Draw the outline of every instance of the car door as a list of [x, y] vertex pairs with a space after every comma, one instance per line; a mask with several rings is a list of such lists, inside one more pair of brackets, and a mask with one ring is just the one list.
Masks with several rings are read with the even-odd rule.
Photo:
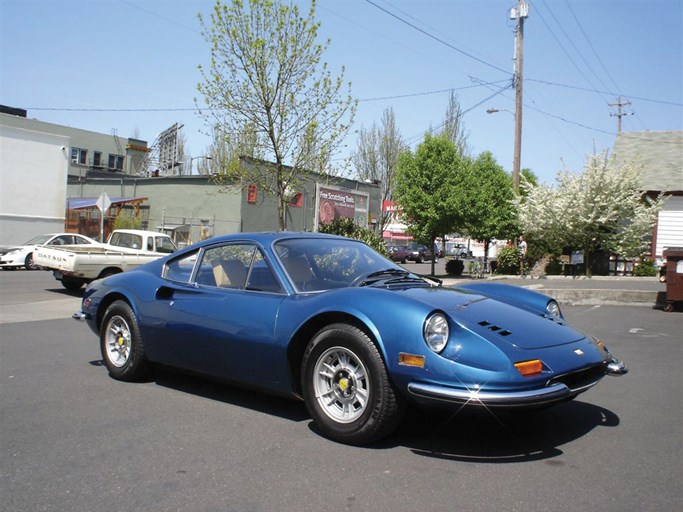
[[167, 364], [207, 374], [224, 379], [270, 387], [287, 378], [286, 361], [286, 347], [273, 340], [279, 308], [285, 294], [272, 268], [256, 245], [248, 243], [231, 243], [212, 246], [192, 255], [170, 261], [165, 267], [164, 278], [167, 283], [156, 292], [157, 318], [164, 318], [155, 328], [153, 352], [156, 358]]

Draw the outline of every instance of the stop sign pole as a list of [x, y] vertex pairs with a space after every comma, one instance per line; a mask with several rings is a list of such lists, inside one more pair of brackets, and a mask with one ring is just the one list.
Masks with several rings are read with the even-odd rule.
[[105, 213], [110, 207], [112, 203], [111, 200], [105, 191], [103, 191], [97, 200], [96, 205], [101, 213], [100, 228], [100, 241], [104, 243], [104, 219]]

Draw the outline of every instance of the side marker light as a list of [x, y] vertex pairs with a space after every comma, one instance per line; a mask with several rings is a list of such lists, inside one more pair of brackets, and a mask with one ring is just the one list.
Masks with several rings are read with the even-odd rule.
[[399, 353], [399, 365], [418, 367], [423, 369], [425, 360], [424, 356], [417, 355], [404, 353]]

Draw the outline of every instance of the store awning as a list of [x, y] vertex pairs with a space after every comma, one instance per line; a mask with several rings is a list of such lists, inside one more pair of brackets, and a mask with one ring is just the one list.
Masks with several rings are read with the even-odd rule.
[[384, 239], [408, 241], [413, 239], [412, 235], [407, 234], [403, 232], [391, 231], [387, 230], [383, 232], [383, 237]]
[[[82, 198], [68, 198], [66, 201], [67, 210], [73, 210], [97, 208], [98, 197], [84, 197]], [[112, 206], [127, 204], [139, 204], [147, 200], [147, 197], [142, 197], [128, 198], [116, 197], [114, 198], [110, 198]]]

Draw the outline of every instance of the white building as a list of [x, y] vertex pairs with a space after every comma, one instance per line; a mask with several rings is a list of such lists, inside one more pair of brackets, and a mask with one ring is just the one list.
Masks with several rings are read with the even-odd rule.
[[38, 235], [64, 231], [66, 187], [69, 166], [70, 144], [69, 137], [9, 126], [0, 122], [0, 245], [9, 245], [20, 244]]

